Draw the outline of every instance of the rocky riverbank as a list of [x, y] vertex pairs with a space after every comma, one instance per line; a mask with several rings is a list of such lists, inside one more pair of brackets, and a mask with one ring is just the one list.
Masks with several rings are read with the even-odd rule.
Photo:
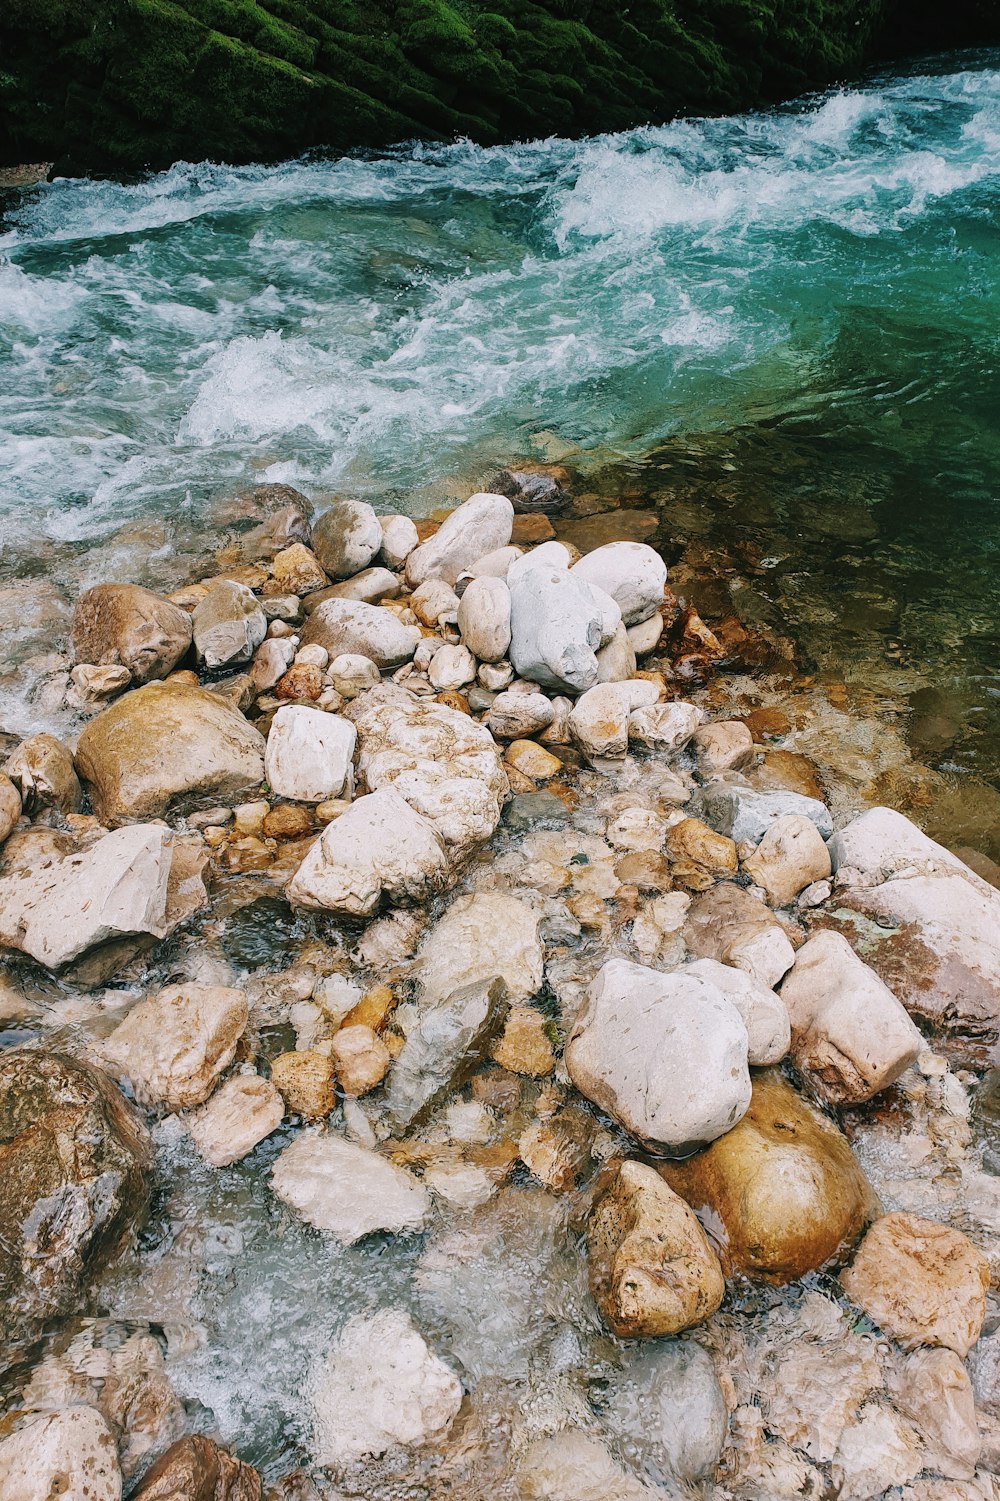
[[821, 770], [809, 754], [808, 680], [780, 702], [763, 691], [760, 665], [784, 648], [730, 620], [709, 628], [642, 533], [642, 512], [607, 512], [556, 541], [568, 475], [508, 470], [451, 512], [423, 523], [339, 499], [320, 514], [288, 486], [263, 486], [241, 499], [240, 557], [168, 596], [130, 582], [97, 583], [73, 602], [70, 660], [45, 659], [44, 702], [73, 732], [10, 737], [0, 783], [1, 1084], [0, 1284], [6, 1294], [0, 1492], [11, 1501], [63, 1492], [99, 1501], [191, 1495], [225, 1501], [383, 1495], [587, 1499], [827, 1497], [940, 1501], [1000, 1495], [1000, 1390], [994, 1286], [1000, 1264], [995, 1053], [1000, 1042], [1000, 890], [988, 859], [973, 868], [893, 808], [862, 806], [880, 760], [847, 744]]

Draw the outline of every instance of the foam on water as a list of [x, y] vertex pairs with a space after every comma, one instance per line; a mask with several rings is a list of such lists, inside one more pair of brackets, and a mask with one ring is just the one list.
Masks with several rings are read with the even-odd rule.
[[[891, 275], [893, 313], [944, 327], [969, 290], [970, 268], [957, 263], [955, 238], [985, 231], [1000, 188], [1000, 71], [981, 57], [959, 72], [928, 73], [822, 98], [766, 115], [680, 123], [578, 142], [549, 141], [485, 151], [467, 143], [337, 160], [308, 159], [271, 168], [182, 164], [138, 184], [59, 181], [29, 192], [0, 239], [0, 515], [18, 515], [11, 563], [47, 538], [87, 542], [133, 518], [172, 513], [189, 495], [194, 506], [273, 465], [290, 466], [306, 488], [347, 487], [402, 502], [425, 486], [459, 484], [501, 455], [528, 451], [543, 428], [568, 445], [633, 455], [670, 434], [784, 412], [801, 398], [803, 375], [839, 336], [844, 303], [881, 310]], [[927, 260], [934, 258], [938, 289], [928, 301]], [[995, 259], [985, 270], [991, 293], [998, 277]]]

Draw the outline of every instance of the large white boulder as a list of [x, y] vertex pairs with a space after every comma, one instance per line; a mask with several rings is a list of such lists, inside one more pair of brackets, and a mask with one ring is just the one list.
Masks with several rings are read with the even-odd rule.
[[122, 1501], [122, 1478], [114, 1437], [97, 1408], [81, 1405], [35, 1414], [0, 1442], [0, 1496], [5, 1501], [50, 1501], [59, 1496], [68, 1501]]
[[141, 824], [112, 831], [86, 849], [63, 855], [50, 851], [38, 861], [0, 878], [0, 945], [17, 949], [56, 970], [98, 945], [143, 934], [162, 939], [181, 918], [171, 911], [170, 892], [171, 868], [176, 855], [174, 836], [162, 825]]
[[871, 920], [865, 930], [865, 956], [907, 1009], [955, 1033], [954, 1043], [980, 1058], [1000, 1041], [1000, 892], [900, 814], [884, 807], [864, 812], [833, 837], [829, 846], [838, 884], [834, 907]]
[[439, 577], [453, 585], [461, 573], [487, 554], [510, 544], [514, 513], [512, 504], [506, 497], [480, 491], [450, 513], [436, 533], [409, 553], [405, 564], [407, 582], [413, 589], [430, 577]]
[[511, 640], [511, 607], [510, 592], [503, 579], [487, 575], [471, 580], [461, 598], [458, 609], [458, 627], [465, 645], [479, 661], [498, 662], [506, 656]]
[[614, 957], [597, 973], [565, 1050], [565, 1062], [572, 1081], [578, 1089], [651, 1150], [684, 1154], [719, 1137], [738, 1123], [751, 1101], [747, 1030], [735, 1006], [708, 980], [683, 972], [664, 973]]
[[272, 719], [265, 750], [265, 776], [273, 792], [281, 798], [313, 803], [350, 795], [353, 777], [353, 758], [357, 737], [354, 725], [339, 716], [302, 705], [283, 705]]
[[346, 653], [369, 657], [379, 669], [398, 667], [412, 658], [421, 638], [420, 627], [403, 624], [391, 610], [383, 606], [338, 598], [328, 598], [317, 605], [308, 618], [302, 632], [302, 645], [319, 644], [325, 648], [331, 660]]
[[822, 1098], [835, 1105], [861, 1103], [892, 1084], [915, 1059], [924, 1045], [921, 1035], [895, 996], [839, 932], [819, 931], [800, 948], [793, 967], [781, 986], [781, 998], [787, 1007], [792, 1027], [792, 1053], [796, 1066]]
[[542, 982], [544, 953], [538, 934], [539, 914], [526, 902], [501, 892], [484, 892], [457, 898], [428, 934], [420, 950], [416, 964], [422, 1007], [437, 1004], [462, 987], [499, 977], [504, 980], [510, 1001], [515, 1004], [534, 996]]
[[414, 809], [398, 792], [387, 786], [360, 799], [325, 828], [306, 855], [285, 890], [290, 904], [363, 917], [375, 911], [383, 895], [394, 904], [425, 902], [447, 883], [449, 865], [444, 843], [432, 822]]
[[510, 660], [519, 675], [558, 692], [580, 693], [597, 683], [599, 668], [596, 652], [612, 638], [621, 614], [609, 597], [572, 575], [568, 567], [569, 555], [559, 543], [547, 543], [513, 563], [506, 577], [511, 599], [511, 627]]
[[667, 575], [666, 564], [653, 548], [641, 542], [616, 541], [594, 549], [573, 565], [571, 572], [577, 577], [609, 594], [619, 606], [625, 627], [633, 626], [653, 616], [662, 604]]
[[190, 982], [172, 985], [137, 1003], [112, 1034], [100, 1044], [101, 1060], [128, 1078], [139, 1102], [179, 1110], [200, 1105], [209, 1097], [220, 1075], [230, 1066], [249, 1017], [246, 995], [237, 988]]
[[359, 1315], [349, 1321], [314, 1376], [311, 1395], [314, 1413], [314, 1459], [317, 1464], [335, 1466], [381, 1455], [396, 1447], [415, 1448], [445, 1437], [454, 1422], [462, 1402], [462, 1385], [453, 1371], [431, 1351], [407, 1314], [398, 1309], [383, 1309], [371, 1316]]
[[633, 679], [628, 681], [601, 683], [589, 689], [580, 696], [568, 718], [568, 726], [572, 737], [589, 760], [599, 763], [604, 760], [621, 760], [627, 755], [631, 717], [634, 711], [656, 704], [659, 693], [658, 685], [644, 679]]
[[278, 1155], [271, 1172], [271, 1186], [276, 1195], [309, 1224], [348, 1246], [377, 1231], [396, 1233], [421, 1230], [430, 1209], [430, 1194], [415, 1177], [365, 1146], [351, 1142], [322, 1128], [300, 1134]]

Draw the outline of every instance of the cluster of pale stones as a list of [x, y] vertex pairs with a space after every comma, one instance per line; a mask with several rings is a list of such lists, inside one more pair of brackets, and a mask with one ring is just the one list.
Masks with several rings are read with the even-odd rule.
[[[227, 808], [192, 814], [184, 830], [165, 818], [259, 790], [310, 808], [323, 825], [286, 881], [292, 905], [373, 921], [358, 950], [376, 956], [397, 919], [379, 910], [423, 903], [453, 883], [464, 859], [494, 833], [512, 790], [529, 791], [564, 768], [546, 746], [572, 744], [597, 771], [613, 772], [631, 751], [681, 764], [679, 805], [664, 815], [635, 812], [634, 848], [665, 853], [675, 889], [651, 902], [632, 934], [641, 963], [617, 953], [600, 966], [567, 1035], [565, 1075], [634, 1145], [608, 1161], [586, 1228], [591, 1287], [605, 1323], [620, 1337], [674, 1335], [717, 1310], [730, 1274], [784, 1281], [853, 1259], [840, 1285], [901, 1348], [919, 1352], [907, 1410], [934, 1437], [941, 1473], [969, 1479], [979, 1451], [965, 1357], [980, 1332], [989, 1278], [985, 1259], [960, 1232], [907, 1214], [882, 1214], [840, 1131], [773, 1071], [788, 1057], [815, 1099], [834, 1108], [870, 1101], [915, 1062], [924, 1045], [902, 1002], [840, 933], [819, 926], [795, 949], [784, 912], [817, 916], [834, 903], [920, 933], [922, 1010], [965, 987], [982, 1018], [1000, 1011], [1000, 895], [898, 814], [876, 808], [835, 833], [827, 807], [801, 794], [754, 792], [741, 776], [755, 749], [742, 722], [708, 722], [695, 704], [668, 700], [664, 677], [636, 666], [659, 642], [666, 569], [651, 547], [622, 541], [577, 558], [555, 541], [524, 552], [510, 544], [514, 510], [506, 497], [480, 493], [464, 503], [423, 543], [411, 521], [344, 500], [321, 516], [311, 538], [277, 554], [270, 576], [288, 586], [289, 609], [266, 612], [251, 588], [229, 578], [166, 600], [129, 586], [98, 586], [77, 604], [72, 695], [92, 712], [75, 752], [43, 735], [21, 745], [0, 776], [0, 832], [12, 851], [0, 875], [0, 942], [56, 970], [118, 945], [161, 939], [205, 903], [206, 835], [225, 828]], [[273, 1191], [307, 1222], [348, 1245], [371, 1233], [420, 1230], [432, 1208], [426, 1184], [387, 1157], [352, 1101], [380, 1087], [389, 1131], [405, 1136], [487, 1057], [541, 987], [545, 955], [534, 910], [513, 896], [483, 893], [456, 899], [419, 948], [416, 1013], [394, 1053], [379, 1036], [379, 1001], [337, 974], [319, 981], [311, 1000], [334, 1030], [330, 1046], [282, 1055], [267, 1079], [235, 1058], [250, 1015], [244, 990], [194, 982], [166, 987], [138, 1002], [101, 1047], [101, 1058], [147, 1107], [179, 1112], [204, 1158], [219, 1167], [245, 1156], [291, 1112], [321, 1122], [342, 1092], [353, 1140], [320, 1123], [298, 1133], [272, 1168]], [[401, 1311], [351, 1320], [313, 1382], [317, 1463], [337, 1464], [442, 1437], [459, 1413], [462, 1384]], [[271, 713], [266, 740], [229, 698], [176, 669], [192, 647], [206, 670], [248, 669], [251, 700]], [[0, 1472], [13, 1498], [33, 1442], [30, 1424], [0, 1443]], [[31, 827], [29, 814], [47, 806], [62, 810], [64, 834]], [[109, 1465], [94, 1501], [120, 1494]], [[758, 1234], [774, 1197], [785, 1223]], [[293, 626], [303, 594], [310, 606], [303, 628]], [[534, 1163], [553, 1147], [534, 1139]], [[94, 815], [79, 813], [85, 787]]]

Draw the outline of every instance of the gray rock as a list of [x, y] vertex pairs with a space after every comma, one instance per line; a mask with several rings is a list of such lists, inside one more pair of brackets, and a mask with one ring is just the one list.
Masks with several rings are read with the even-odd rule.
[[384, 544], [382, 527], [372, 507], [365, 503], [347, 499], [337, 499], [312, 527], [312, 548], [328, 576], [336, 581], [346, 579], [368, 568]]
[[627, 1445], [630, 1452], [650, 1466], [657, 1481], [667, 1481], [674, 1476], [691, 1482], [707, 1475], [719, 1460], [728, 1429], [728, 1411], [712, 1358], [699, 1344], [690, 1341], [664, 1340], [652, 1344], [632, 1345], [625, 1350], [621, 1369], [609, 1381], [603, 1401], [606, 1425]]
[[732, 839], [738, 844], [746, 842], [758, 844], [776, 818], [792, 815], [804, 816], [812, 821], [825, 840], [833, 836], [833, 822], [829, 809], [820, 801], [791, 791], [759, 792], [743, 786], [715, 782], [707, 785], [700, 794], [702, 815], [707, 823], [718, 832]]
[[317, 643], [325, 647], [331, 660], [345, 653], [367, 656], [381, 669], [397, 667], [411, 659], [421, 639], [420, 627], [405, 625], [387, 608], [358, 601], [327, 599], [318, 605], [309, 615], [302, 632], [301, 641], [303, 645]]
[[505, 810], [504, 821], [513, 832], [523, 832], [534, 827], [564, 827], [570, 813], [563, 800], [549, 791], [532, 792], [515, 795]]
[[458, 609], [458, 626], [464, 643], [478, 660], [491, 663], [498, 662], [506, 656], [511, 640], [510, 620], [511, 616], [510, 591], [502, 579], [486, 576], [472, 579], [462, 596]]
[[507, 989], [501, 978], [466, 985], [437, 1003], [424, 1008], [409, 1031], [402, 1051], [391, 1069], [386, 1103], [397, 1127], [404, 1132], [431, 1113], [435, 1105], [460, 1086], [487, 1059], [489, 1045], [499, 1033], [507, 1013]]
[[250, 661], [256, 649], [264, 640], [267, 630], [267, 619], [253, 592], [244, 585], [228, 580], [221, 580], [195, 608], [192, 619], [194, 642], [199, 657], [209, 669], [230, 665], [236, 666]]
[[604, 603], [586, 583], [570, 574], [566, 550], [556, 543], [546, 545], [514, 563], [507, 577], [511, 598], [511, 631], [510, 660], [519, 675], [558, 692], [582, 693], [597, 683], [599, 666], [596, 654], [607, 638]]
[[620, 608], [625, 627], [637, 625], [654, 615], [662, 603], [667, 574], [666, 564], [653, 548], [641, 542], [616, 541], [594, 549], [574, 564], [571, 573], [584, 581], [603, 590], [613, 598]]

